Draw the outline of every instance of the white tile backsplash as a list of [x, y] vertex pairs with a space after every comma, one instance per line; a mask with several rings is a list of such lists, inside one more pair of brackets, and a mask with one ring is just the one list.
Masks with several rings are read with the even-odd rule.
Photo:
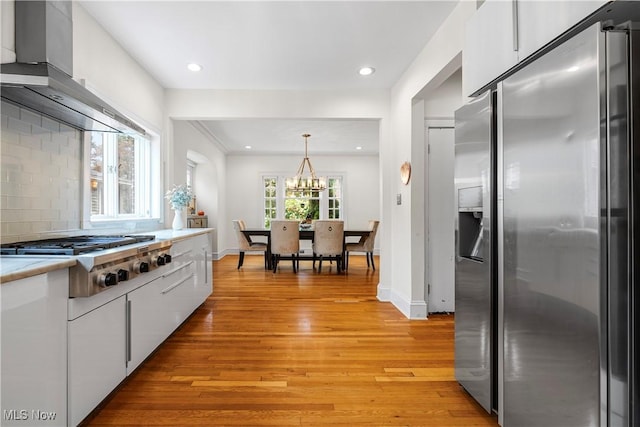
[[0, 108], [1, 169], [0, 178], [0, 230], [2, 243], [39, 238], [51, 233], [75, 231], [80, 230], [82, 159], [81, 152], [81, 132], [36, 113], [2, 101]]

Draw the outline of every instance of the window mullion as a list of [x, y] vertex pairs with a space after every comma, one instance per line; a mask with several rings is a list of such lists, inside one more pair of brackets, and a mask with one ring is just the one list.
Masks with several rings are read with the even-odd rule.
[[117, 146], [117, 138], [111, 134], [105, 134], [104, 138], [105, 150], [105, 163], [106, 167], [105, 174], [105, 214], [110, 217], [116, 217], [118, 213], [118, 199], [117, 195], [118, 181], [118, 169]]

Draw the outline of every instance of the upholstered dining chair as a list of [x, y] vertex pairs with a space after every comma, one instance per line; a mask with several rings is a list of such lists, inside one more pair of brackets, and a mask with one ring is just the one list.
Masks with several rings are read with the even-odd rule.
[[265, 269], [269, 267], [268, 260], [267, 251], [268, 247], [267, 243], [261, 242], [254, 242], [249, 239], [242, 231], [246, 228], [245, 224], [243, 220], [233, 220], [234, 231], [235, 231], [239, 247], [239, 259], [237, 269], [241, 268], [243, 264], [245, 252], [250, 251], [260, 251], [264, 252]]
[[360, 241], [356, 243], [347, 243], [345, 246], [345, 255], [346, 259], [345, 266], [345, 270], [348, 270], [349, 252], [365, 252], [367, 259], [367, 267], [372, 267], [375, 271], [374, 255], [373, 257], [374, 244], [377, 231], [379, 224], [379, 220], [370, 220], [368, 228], [370, 232], [368, 236], [361, 237]]
[[299, 248], [299, 220], [271, 220], [271, 226], [270, 237], [273, 273], [277, 272], [278, 263], [282, 257], [291, 258], [293, 265], [293, 272], [297, 272]]
[[337, 262], [337, 273], [341, 272], [344, 248], [344, 222], [341, 220], [313, 220], [314, 237], [312, 247], [314, 263], [314, 268], [316, 257], [319, 261], [318, 272], [321, 272], [323, 259], [335, 259]]

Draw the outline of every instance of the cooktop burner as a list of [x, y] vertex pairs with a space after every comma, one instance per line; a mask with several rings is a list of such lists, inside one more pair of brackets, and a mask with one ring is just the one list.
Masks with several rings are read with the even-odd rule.
[[67, 237], [32, 241], [11, 243], [0, 246], [0, 254], [5, 255], [76, 255], [101, 250], [154, 240], [154, 235], [114, 235], [110, 236], [71, 236]]

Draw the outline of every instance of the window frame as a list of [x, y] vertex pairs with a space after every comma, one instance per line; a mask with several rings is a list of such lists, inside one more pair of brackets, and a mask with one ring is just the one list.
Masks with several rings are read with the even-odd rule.
[[[136, 189], [133, 197], [134, 213], [123, 214], [119, 213], [118, 199], [119, 183], [117, 169], [112, 160], [117, 159], [118, 134], [85, 131], [83, 137], [83, 182], [81, 190], [82, 194], [82, 229], [103, 228], [124, 222], [137, 224], [150, 223], [157, 224], [161, 219], [160, 213], [161, 205], [161, 179], [160, 174], [161, 166], [160, 141], [157, 135], [148, 132], [145, 136], [133, 134], [136, 154], [133, 177]], [[101, 214], [92, 214], [92, 156], [91, 149], [93, 137], [100, 137], [103, 144], [103, 180], [105, 193], [102, 198], [103, 208]], [[111, 169], [109, 174], [106, 169]]]
[[[263, 173], [261, 177], [262, 205], [262, 226], [267, 229], [266, 204], [267, 199], [265, 189], [265, 180], [270, 179], [276, 179], [276, 196], [273, 198], [269, 198], [269, 200], [275, 200], [276, 204], [276, 218], [280, 219], [285, 217], [286, 186], [285, 181], [288, 175], [282, 174], [269, 174]], [[344, 208], [344, 198], [345, 176], [339, 173], [327, 174], [327, 182], [337, 179], [340, 183], [340, 197], [331, 198], [339, 200], [339, 206], [340, 218], [336, 218], [344, 221], [346, 216], [346, 212]], [[329, 199], [328, 194], [329, 190], [328, 188], [323, 191], [319, 192], [319, 219], [329, 219]]]

